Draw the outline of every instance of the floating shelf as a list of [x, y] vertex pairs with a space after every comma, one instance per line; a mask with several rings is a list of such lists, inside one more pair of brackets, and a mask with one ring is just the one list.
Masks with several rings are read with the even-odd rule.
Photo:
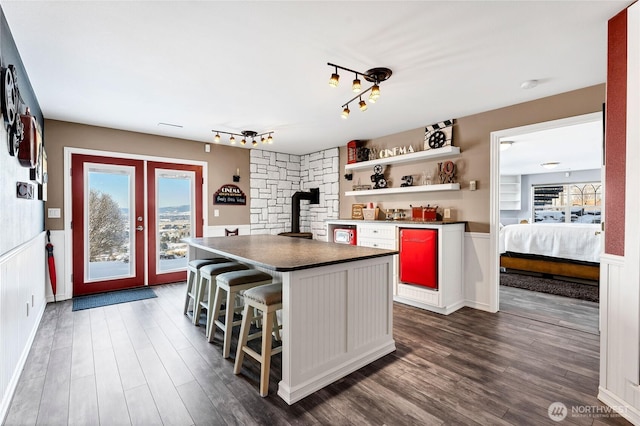
[[382, 195], [412, 193], [437, 192], [438, 191], [455, 191], [460, 190], [460, 183], [452, 183], [450, 184], [442, 184], [424, 185], [404, 187], [378, 189], [354, 191], [346, 191], [344, 195], [347, 196], [361, 196]]
[[345, 165], [345, 170], [356, 170], [369, 169], [376, 165], [398, 164], [401, 163], [416, 162], [429, 159], [453, 157], [460, 154], [460, 148], [455, 146], [446, 146], [441, 148], [422, 151], [374, 160], [348, 164]]

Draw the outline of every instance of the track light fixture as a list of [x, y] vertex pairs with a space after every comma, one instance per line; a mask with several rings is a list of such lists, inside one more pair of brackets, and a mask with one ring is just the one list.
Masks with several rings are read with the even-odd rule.
[[[373, 68], [365, 72], [357, 71], [327, 62], [327, 65], [335, 68], [335, 72], [330, 76], [329, 85], [333, 87], [337, 87], [339, 83], [339, 78], [338, 69], [354, 73], [355, 77], [352, 83], [352, 91], [359, 94], [342, 105], [343, 109], [341, 116], [345, 119], [348, 118], [350, 111], [348, 107], [350, 103], [359, 98], [359, 107], [361, 111], [366, 111], [368, 107], [362, 97], [366, 92], [370, 92], [369, 99], [369, 103], [374, 103], [380, 98], [380, 89], [379, 84], [384, 81], [390, 78], [392, 71], [388, 68], [381, 67]], [[363, 92], [360, 79], [358, 77], [359, 75], [364, 77], [365, 80], [374, 84]]]
[[[272, 144], [273, 142], [272, 131], [260, 133], [250, 130], [244, 130], [239, 133], [221, 131], [217, 130], [212, 130], [212, 132], [215, 132], [214, 141], [215, 143], [219, 143], [221, 138], [219, 134], [225, 134], [230, 135], [229, 141], [232, 146], [236, 143], [235, 136], [241, 136], [242, 138], [240, 144], [244, 146], [247, 142], [247, 139], [251, 138], [251, 145], [255, 147], [259, 144], [256, 138], [261, 137], [261, 142], [264, 144]], [[266, 139], [265, 139], [264, 135], [268, 135]]]

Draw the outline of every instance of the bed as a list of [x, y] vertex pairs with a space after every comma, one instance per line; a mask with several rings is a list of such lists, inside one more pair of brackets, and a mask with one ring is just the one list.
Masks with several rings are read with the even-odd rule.
[[501, 227], [500, 232], [500, 242], [501, 266], [505, 268], [554, 275], [597, 281], [599, 277], [599, 261], [601, 250], [600, 224], [570, 223], [535, 223], [533, 224], [518, 224]]

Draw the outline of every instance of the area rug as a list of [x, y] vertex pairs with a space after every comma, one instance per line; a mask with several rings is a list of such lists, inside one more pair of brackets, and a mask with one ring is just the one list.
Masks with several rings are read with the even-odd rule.
[[513, 273], [500, 273], [500, 284], [502, 285], [551, 294], [595, 302], [599, 302], [599, 290], [598, 285], [583, 284], [553, 279]]
[[82, 310], [111, 305], [146, 299], [157, 297], [153, 290], [147, 286], [143, 288], [139, 288], [127, 290], [122, 290], [99, 294], [84, 296], [73, 298], [73, 304], [72, 311]]

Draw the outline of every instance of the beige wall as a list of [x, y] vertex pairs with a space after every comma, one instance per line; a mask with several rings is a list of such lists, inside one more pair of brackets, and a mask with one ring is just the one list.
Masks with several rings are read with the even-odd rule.
[[[490, 208], [490, 132], [601, 111], [605, 96], [605, 85], [602, 84], [570, 92], [465, 117], [451, 117], [456, 119], [453, 136], [454, 140], [453, 145], [461, 147], [461, 155], [452, 159], [457, 164], [457, 181], [461, 183], [461, 191], [422, 193], [424, 194], [398, 194], [374, 197], [340, 197], [340, 218], [350, 218], [352, 203], [374, 202], [382, 208], [409, 208], [409, 204], [418, 205], [437, 205], [444, 208], [452, 208], [453, 219], [468, 221], [467, 231], [488, 233]], [[366, 144], [380, 148], [412, 145], [422, 147], [424, 136], [424, 127], [370, 140]], [[387, 173], [392, 182], [392, 187], [400, 187], [402, 175], [413, 174], [415, 179], [426, 169], [431, 170], [434, 178], [438, 162], [443, 160], [434, 160], [420, 164], [416, 163], [390, 166]], [[353, 181], [347, 181], [344, 177], [344, 167], [346, 150], [343, 146], [341, 150], [341, 169], [340, 186], [342, 194], [360, 179], [362, 184], [370, 184], [371, 171], [355, 171]], [[477, 191], [469, 191], [469, 180], [477, 180]]]
[[[249, 149], [210, 144], [211, 152], [205, 154], [204, 143], [79, 124], [45, 119], [45, 145], [47, 150], [49, 179], [48, 188], [48, 200], [45, 205], [45, 213], [47, 208], [61, 208], [63, 215], [60, 219], [45, 219], [45, 228], [53, 230], [64, 229], [64, 214], [71, 214], [64, 211], [63, 190], [63, 152], [65, 147], [70, 147], [167, 158], [168, 160], [177, 159], [204, 161], [208, 162], [208, 192], [204, 201], [208, 204], [208, 226], [224, 225], [248, 224], [250, 220], [249, 209], [250, 200], [249, 177]], [[233, 183], [232, 177], [239, 167], [241, 179], [237, 184], [247, 196], [247, 206], [235, 206], [213, 205], [213, 194], [222, 184]], [[214, 217], [213, 209], [220, 209], [220, 217]]]

